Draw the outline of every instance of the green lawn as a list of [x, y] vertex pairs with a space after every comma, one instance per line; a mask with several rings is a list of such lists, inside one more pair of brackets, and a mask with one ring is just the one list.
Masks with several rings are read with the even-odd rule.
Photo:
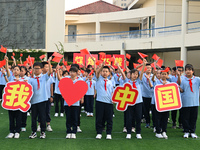
[[[30, 117], [28, 117], [27, 124], [27, 132], [21, 132], [19, 139], [5, 139], [5, 138], [9, 132], [8, 112], [0, 107], [0, 150], [27, 150], [31, 149], [38, 150], [49, 150], [53, 149], [56, 150], [65, 149], [92, 150], [105, 149], [109, 150], [109, 149], [113, 150], [136, 149], [149, 149], [157, 150], [163, 149], [161, 150], [176, 149], [174, 150], [181, 149], [195, 149], [197, 150], [200, 146], [200, 140], [191, 138], [187, 139], [182, 138], [183, 134], [181, 129], [172, 129], [170, 124], [168, 124], [168, 139], [157, 139], [154, 134], [152, 129], [146, 129], [142, 123], [142, 134], [143, 140], [138, 140], [135, 138], [135, 134], [132, 134], [132, 139], [130, 140], [125, 139], [126, 135], [125, 133], [122, 133], [123, 125], [123, 113], [115, 111], [116, 116], [113, 121], [113, 125], [112, 140], [106, 140], [104, 132], [103, 137], [100, 141], [95, 139], [96, 134], [95, 129], [95, 117], [89, 118], [82, 113], [81, 122], [81, 129], [84, 131], [81, 133], [77, 133], [77, 139], [65, 139], [66, 134], [65, 119], [60, 117], [56, 118], [54, 116], [54, 106], [51, 111], [52, 119], [51, 125], [54, 131], [50, 133], [51, 132], [46, 132], [47, 138], [43, 139], [35, 138], [37, 139], [27, 139], [31, 132], [31, 124]], [[200, 120], [198, 117], [197, 128], [196, 132], [200, 137]]]

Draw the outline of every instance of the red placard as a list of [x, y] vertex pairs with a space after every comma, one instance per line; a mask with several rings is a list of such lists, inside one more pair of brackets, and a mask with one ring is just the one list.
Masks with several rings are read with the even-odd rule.
[[92, 65], [92, 67], [94, 67], [94, 63], [96, 63], [92, 60], [91, 56], [94, 57], [94, 58], [97, 62], [98, 58], [98, 54], [93, 54], [89, 55], [86, 55], [86, 68], [88, 65]]
[[123, 68], [124, 68], [124, 55], [113, 55], [113, 56], [115, 59], [115, 63], [113, 63], [113, 67], [115, 68], [119, 68], [114, 64], [117, 62], [118, 62], [120, 67]]
[[169, 83], [171, 84], [160, 85], [156, 85], [154, 89], [155, 100], [156, 106], [157, 111], [162, 112], [174, 110], [180, 109], [182, 106], [180, 94], [178, 86], [176, 83]]
[[83, 65], [81, 64], [85, 65], [85, 55], [81, 55], [80, 53], [73, 53], [73, 63], [78, 63], [76, 64]]
[[117, 103], [116, 108], [119, 111], [125, 111], [130, 104], [131, 106], [135, 104], [139, 93], [138, 90], [132, 87], [131, 84], [127, 83], [126, 83], [122, 86], [117, 86], [117, 88], [116, 88], [112, 97], [112, 101], [115, 103]]
[[11, 110], [19, 110], [23, 112], [27, 112], [30, 108], [31, 107], [30, 100], [33, 94], [32, 87], [29, 83], [25, 82], [18, 81], [16, 82], [11, 82], [7, 83], [5, 88], [4, 89], [3, 99], [2, 106], [4, 109]]
[[101, 54], [99, 59], [103, 61], [105, 60], [105, 65], [111, 65], [111, 61], [110, 58], [111, 60], [111, 55], [105, 55], [107, 56], [103, 59]]

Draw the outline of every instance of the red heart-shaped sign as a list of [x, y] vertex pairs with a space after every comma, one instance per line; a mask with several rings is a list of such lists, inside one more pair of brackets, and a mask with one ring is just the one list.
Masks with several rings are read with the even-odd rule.
[[74, 84], [72, 80], [69, 78], [62, 78], [59, 83], [59, 88], [62, 96], [68, 105], [69, 106], [73, 105], [75, 103], [81, 99], [86, 93], [88, 89], [88, 87], [86, 83], [86, 82], [79, 80], [81, 81], [78, 81]]

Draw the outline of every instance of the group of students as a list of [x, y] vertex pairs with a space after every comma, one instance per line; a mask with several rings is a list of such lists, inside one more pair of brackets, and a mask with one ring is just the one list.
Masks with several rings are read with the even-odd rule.
[[[181, 93], [182, 107], [179, 111], [179, 127], [184, 129], [184, 138], [188, 138], [190, 135], [193, 139], [198, 137], [195, 133], [198, 113], [200, 78], [194, 76], [194, 69], [191, 64], [187, 64], [184, 68], [179, 66], [175, 67], [171, 70], [167, 67], [163, 66], [161, 68], [153, 69], [149, 63], [144, 58], [142, 64], [131, 70], [126, 65], [126, 71], [124, 72], [116, 62], [117, 70], [110, 65], [105, 65], [104, 61], [97, 67], [94, 62], [94, 68], [90, 65], [81, 72], [80, 68], [78, 64], [72, 64], [68, 72], [65, 67], [57, 65], [56, 69], [52, 69], [50, 56], [47, 62], [36, 62], [30, 67], [19, 66], [14, 62], [13, 66], [9, 68], [8, 61], [8, 57], [5, 56], [6, 63], [5, 67], [2, 67], [0, 73], [0, 92], [1, 94], [7, 82], [25, 81], [32, 85], [34, 94], [31, 99], [31, 126], [32, 132], [29, 138], [33, 139], [37, 137], [36, 131], [41, 131], [40, 138], [46, 138], [45, 131], [53, 131], [50, 125], [51, 120], [50, 113], [51, 104], [54, 100], [55, 106], [55, 117], [58, 117], [59, 113], [59, 100], [60, 102], [60, 116], [64, 118], [64, 112], [66, 116], [66, 139], [76, 139], [76, 132], [81, 132], [80, 125], [81, 106], [84, 106], [88, 117], [93, 117], [94, 98], [95, 100], [95, 114], [96, 139], [101, 139], [103, 131], [106, 125], [106, 139], [112, 139], [113, 118], [114, 114], [113, 109], [112, 95], [116, 86], [121, 86], [125, 83], [131, 84], [133, 88], [136, 88], [139, 92], [135, 105], [131, 106], [128, 106], [126, 111], [124, 111], [124, 125], [123, 132], [127, 133], [126, 138], [131, 140], [131, 133], [136, 132], [136, 139], [142, 139], [141, 130], [141, 122], [144, 118], [146, 121], [146, 128], [150, 128], [151, 119], [150, 114], [150, 109], [152, 113], [152, 119], [154, 131], [157, 138], [168, 138], [167, 133], [167, 125], [169, 116], [169, 112], [158, 112], [155, 105], [154, 88], [157, 85], [164, 85], [173, 82], [178, 84]], [[61, 95], [59, 88], [59, 81], [63, 78], [70, 78], [75, 83], [80, 80], [87, 82], [88, 90], [85, 96], [71, 106], [68, 105]], [[10, 132], [6, 138], [20, 138], [20, 131], [26, 131], [26, 125], [27, 113], [23, 113], [18, 110], [16, 111], [8, 110], [9, 116], [9, 128]], [[176, 128], [176, 121], [177, 109], [171, 112], [173, 124], [172, 128]], [[138, 70], [142, 65], [142, 70]], [[185, 68], [185, 75], [182, 75], [184, 71]], [[0, 99], [2, 99], [2, 95], [0, 94]]]

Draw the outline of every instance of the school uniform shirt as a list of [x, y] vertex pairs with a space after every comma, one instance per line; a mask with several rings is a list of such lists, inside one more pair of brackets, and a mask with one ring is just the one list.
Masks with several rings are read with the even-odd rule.
[[[186, 77], [181, 81], [181, 85], [180, 86], [183, 90], [185, 92], [183, 92], [181, 97], [182, 101], [182, 107], [188, 107], [199, 106], [199, 92], [200, 82], [200, 78], [198, 77], [193, 76], [191, 79], [191, 81], [192, 85], [190, 83], [190, 79]], [[191, 85], [191, 87], [189, 86]]]
[[53, 79], [55, 79], [55, 88], [54, 93], [57, 94], [61, 94], [60, 89], [59, 91], [59, 87], [58, 84], [59, 86], [59, 81], [57, 77]]
[[[157, 79], [156, 77], [155, 82], [154, 81], [152, 85], [154, 86], [151, 88], [152, 97], [151, 102], [151, 104], [155, 105], [155, 100], [154, 89], [156, 85], [163, 85], [163, 83], [162, 79]], [[166, 84], [169, 84], [171, 82], [167, 81]]]
[[88, 77], [80, 77], [84, 80], [82, 81], [86, 81], [86, 78]]
[[[78, 77], [73, 81], [74, 85], [77, 81], [82, 81], [84, 80], [80, 77]], [[78, 101], [72, 105], [70, 106], [80, 106], [80, 101]], [[68, 106], [68, 105], [64, 99], [64, 106]], [[66, 78], [71, 78], [71, 76], [66, 76], [68, 77], [63, 77]], [[77, 90], [77, 92], [78, 92], [78, 91]]]
[[[143, 74], [142, 83], [143, 83], [142, 90], [142, 97], [149, 98], [153, 97], [152, 96], [152, 94], [148, 79], [145, 77], [146, 73]], [[150, 77], [150, 82], [153, 76], [153, 74], [151, 74]]]
[[[3, 73], [0, 71], [0, 85], [6, 85], [6, 81]], [[7, 73], [6, 74], [7, 76]]]
[[122, 75], [119, 80], [119, 85], [122, 86], [123, 86], [124, 82]]
[[120, 84], [118, 80], [118, 78], [122, 75], [118, 74], [114, 74], [115, 83], [118, 84]]
[[[142, 88], [142, 81], [138, 78], [134, 81], [138, 91], [138, 96], [135, 104], [138, 104], [143, 102], [142, 95], [141, 86]], [[126, 80], [125, 78], [124, 83], [128, 83], [132, 85], [133, 88], [133, 82], [130, 78], [129, 80], [126, 76]]]
[[[16, 78], [15, 76], [9, 76], [8, 78], [9, 82], [15, 82]], [[25, 80], [20, 77], [19, 78], [19, 81], [23, 81]]]
[[96, 101], [102, 102], [105, 103], [112, 104], [112, 94], [114, 90], [113, 85], [111, 80], [103, 78], [100, 74], [100, 77], [97, 79], [96, 84], [97, 96]]
[[26, 76], [22, 77], [20, 78], [24, 80], [29, 80], [31, 78], [25, 75]]
[[109, 80], [112, 82], [113, 86], [114, 89], [116, 87], [116, 85], [113, 75]]
[[92, 80], [90, 80], [92, 81], [88, 80], [86, 82], [88, 86], [88, 89], [86, 95], [94, 95], [95, 94], [94, 89], [95, 91], [96, 81]]
[[48, 99], [51, 97], [51, 84], [55, 83], [54, 82], [54, 80], [52, 76], [50, 76], [49, 80], [47, 82], [46, 87]]
[[[174, 83], [178, 83], [178, 76], [171, 76], [169, 80], [169, 81]], [[181, 81], [186, 77], [182, 75], [181, 75]]]
[[[42, 75], [41, 73], [38, 77], [39, 77], [39, 85], [38, 84], [38, 82], [35, 75], [34, 76], [34, 77], [29, 79], [28, 82], [29, 83], [32, 85], [33, 89], [33, 95], [31, 99], [31, 104], [35, 104], [43, 102], [48, 100], [47, 90], [46, 90], [48, 79], [49, 81], [50, 75], [49, 77], [47, 72], [46, 74]], [[38, 85], [39, 87], [39, 88], [38, 90]]]

